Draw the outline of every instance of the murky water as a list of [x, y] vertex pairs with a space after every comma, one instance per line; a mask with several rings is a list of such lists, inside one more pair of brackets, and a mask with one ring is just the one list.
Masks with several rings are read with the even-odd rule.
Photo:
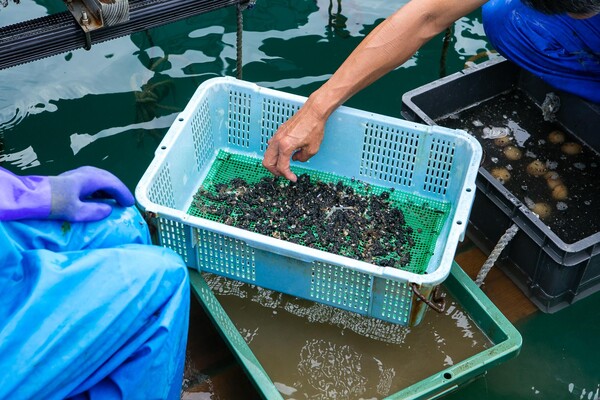
[[285, 399], [377, 399], [390, 395], [489, 347], [491, 343], [450, 295], [446, 294], [446, 309], [441, 315], [429, 309], [418, 326], [409, 328], [375, 319], [209, 274], [204, 275], [217, 298]]
[[486, 153], [484, 167], [501, 180], [509, 191], [540, 216], [543, 222], [566, 243], [572, 243], [600, 232], [600, 156], [597, 151], [588, 146], [558, 123], [545, 121], [541, 110], [523, 91], [515, 90], [501, 95], [447, 118], [437, 121], [440, 125], [467, 130], [479, 140]]

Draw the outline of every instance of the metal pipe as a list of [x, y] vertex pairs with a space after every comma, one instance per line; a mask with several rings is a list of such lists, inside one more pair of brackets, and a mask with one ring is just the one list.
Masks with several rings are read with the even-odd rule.
[[[85, 34], [69, 12], [64, 12], [19, 23], [0, 28], [0, 69], [7, 68], [80, 48], [85, 48], [86, 44]], [[92, 45], [187, 18], [193, 16], [229, 6], [248, 3], [250, 0], [130, 0], [130, 21], [92, 31], [90, 35]]]

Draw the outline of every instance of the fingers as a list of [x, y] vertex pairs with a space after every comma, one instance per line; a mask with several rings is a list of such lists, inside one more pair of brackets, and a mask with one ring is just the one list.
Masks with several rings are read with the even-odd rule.
[[112, 208], [109, 204], [92, 202], [80, 202], [78, 207], [76, 211], [69, 220], [75, 222], [85, 222], [102, 220], [110, 215], [112, 211]]
[[110, 196], [108, 197], [115, 199], [119, 205], [126, 207], [131, 206], [135, 204], [135, 199], [133, 195], [129, 190], [121, 181], [117, 182], [113, 182], [110, 187], [102, 187], [98, 189], [104, 192]]
[[82, 174], [81, 178], [82, 190], [81, 196], [87, 197], [98, 191], [102, 191], [105, 195], [116, 200], [119, 205], [127, 207], [131, 206], [135, 203], [135, 199], [133, 195], [123, 182], [111, 173], [105, 170], [93, 167], [83, 167], [78, 169], [78, 172]]
[[270, 141], [268, 146], [264, 154], [263, 158], [262, 165], [274, 175], [277, 176], [282, 176], [277, 167], [278, 155], [279, 151], [278, 150], [278, 144], [272, 141]]
[[273, 174], [277, 176], [283, 176], [287, 179], [294, 182], [298, 179], [290, 169], [290, 160], [306, 162], [317, 153], [324, 136], [324, 129], [326, 118], [319, 117], [313, 111], [305, 105], [293, 116], [281, 125], [269, 142], [269, 145], [263, 157], [263, 165]]
[[277, 161], [278, 171], [281, 175], [292, 182], [297, 182], [297, 176], [291, 171], [290, 166], [290, 155], [285, 155], [284, 153], [280, 153]]
[[303, 148], [293, 154], [292, 158], [294, 161], [298, 161], [305, 162], [309, 160], [316, 153], [312, 153], [307, 150], [307, 148]]
[[266, 168], [275, 176], [282, 176], [293, 182], [297, 182], [297, 176], [290, 170], [290, 159], [292, 155], [292, 151], [284, 151], [278, 140], [272, 140], [264, 154], [262, 165]]

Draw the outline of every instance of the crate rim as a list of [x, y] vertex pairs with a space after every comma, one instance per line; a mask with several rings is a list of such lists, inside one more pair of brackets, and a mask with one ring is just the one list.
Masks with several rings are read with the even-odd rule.
[[418, 95], [426, 93], [431, 89], [439, 87], [439, 86], [453, 81], [491, 66], [509, 61], [501, 55], [497, 55], [492, 59], [474, 65], [428, 83], [403, 93], [401, 100], [409, 108], [411, 112], [415, 113], [426, 125], [433, 126], [438, 126], [423, 110], [414, 103], [413, 98]]
[[[155, 151], [153, 159], [135, 188], [135, 199], [144, 211], [166, 216], [179, 222], [217, 233], [222, 233], [244, 241], [259, 248], [297, 259], [306, 260], [304, 254], [308, 252], [315, 255], [311, 260], [334, 264], [371, 275], [401, 282], [408, 282], [420, 285], [438, 285], [448, 277], [452, 266], [454, 251], [459, 241], [463, 240], [466, 233], [470, 213], [476, 191], [476, 179], [482, 154], [481, 144], [464, 130], [429, 125], [366, 111], [342, 105], [329, 117], [331, 119], [342, 113], [365, 118], [377, 118], [378, 122], [387, 123], [394, 126], [417, 129], [428, 135], [439, 133], [450, 134], [464, 141], [470, 148], [473, 154], [466, 171], [461, 194], [454, 206], [455, 212], [451, 214], [450, 229], [439, 260], [439, 267], [430, 273], [419, 274], [390, 267], [383, 267], [274, 238], [202, 218], [188, 215], [187, 213], [154, 203], [147, 196], [147, 189], [168, 154], [172, 144], [177, 138], [176, 134], [194, 114], [205, 93], [225, 85], [244, 87], [262, 94], [276, 96], [285, 93], [287, 99], [304, 104], [307, 97], [284, 92], [232, 77], [226, 76], [210, 78], [200, 84], [185, 108], [176, 118]], [[293, 161], [292, 165], [303, 165]]]

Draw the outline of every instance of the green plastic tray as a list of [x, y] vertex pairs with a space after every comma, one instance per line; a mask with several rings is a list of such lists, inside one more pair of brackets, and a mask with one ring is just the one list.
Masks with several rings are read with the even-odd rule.
[[[470, 357], [451, 366], [442, 369], [436, 373], [387, 397], [388, 400], [431, 399], [440, 398], [479, 377], [492, 367], [518, 355], [522, 344], [521, 335], [496, 307], [463, 271], [457, 264], [453, 263], [450, 274], [443, 284], [445, 288], [461, 305], [467, 314], [492, 343], [490, 347]], [[199, 272], [190, 269], [190, 274], [193, 291], [262, 397], [269, 400], [283, 398], [230, 319]]]
[[[409, 262], [401, 269], [418, 274], [424, 274], [434, 252], [439, 233], [450, 213], [451, 206], [449, 202], [437, 201], [410, 193], [399, 191], [388, 192], [391, 206], [402, 210], [408, 226], [413, 228], [414, 232], [410, 235], [414, 241], [410, 253], [411, 257]], [[215, 185], [228, 183], [235, 178], [241, 178], [250, 184], [258, 183], [263, 177], [272, 177], [271, 173], [263, 167], [259, 158], [219, 151], [217, 156], [202, 184], [202, 188], [213, 195], [217, 193]], [[367, 191], [363, 182], [335, 174], [322, 172], [296, 166], [293, 171], [298, 174], [306, 174], [310, 176], [313, 182], [318, 180], [327, 183], [334, 183], [341, 182], [346, 186], [352, 187], [356, 193], [377, 195], [387, 189], [376, 185], [369, 185]], [[215, 221], [224, 223], [224, 217], [218, 217], [200, 210], [193, 201], [189, 208], [188, 214]], [[401, 258], [397, 253], [391, 252], [394, 255], [375, 258], [374, 263], [383, 258]], [[202, 204], [210, 207], [219, 203], [204, 199]], [[231, 207], [234, 213], [243, 213], [239, 208]], [[329, 251], [326, 247], [316, 245], [320, 250]], [[303, 226], [307, 231], [311, 226]], [[297, 243], [305, 245], [300, 239]], [[341, 251], [342, 256], [349, 256]], [[359, 248], [363, 244], [358, 242]]]

